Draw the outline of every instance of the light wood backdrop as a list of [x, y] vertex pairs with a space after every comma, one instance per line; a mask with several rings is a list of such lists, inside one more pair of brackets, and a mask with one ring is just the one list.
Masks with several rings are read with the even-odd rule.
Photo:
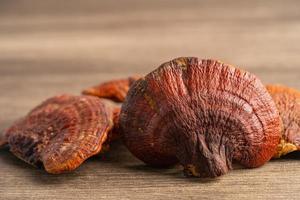
[[[197, 56], [203, 58], [215, 58], [239, 66], [256, 74], [266, 83], [281, 83], [300, 89], [300, 0], [253, 0], [249, 1], [231, 0], [216, 1], [172, 0], [154, 0], [150, 1], [130, 0], [117, 1], [79, 0], [68, 1], [52, 0], [42, 1], [0, 0], [0, 129], [4, 129], [16, 119], [23, 115], [45, 98], [62, 93], [71, 93], [78, 94], [82, 88], [110, 79], [124, 77], [131, 74], [146, 74], [162, 63], [178, 56]], [[104, 157], [96, 157], [89, 160], [73, 173], [56, 176], [47, 174], [43, 171], [33, 168], [14, 157], [6, 150], [0, 150], [0, 199], [123, 199], [280, 199], [300, 199], [300, 154], [285, 159], [272, 161], [261, 168], [250, 170], [243, 170], [239, 168], [216, 180], [189, 179], [184, 177], [178, 167], [171, 169], [153, 169], [146, 166], [131, 155], [121, 144], [113, 146], [111, 151]]]

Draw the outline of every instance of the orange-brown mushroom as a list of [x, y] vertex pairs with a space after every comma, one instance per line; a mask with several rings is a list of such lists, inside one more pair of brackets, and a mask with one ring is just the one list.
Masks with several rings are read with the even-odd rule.
[[[83, 89], [82, 94], [86, 95], [97, 96], [96, 97], [108, 99], [117, 103], [122, 103], [124, 100], [126, 96], [129, 89], [133, 83], [141, 77], [142, 76], [131, 76], [127, 78], [121, 79], [112, 80], [98, 84], [98, 85], [89, 88]], [[113, 116], [114, 126], [110, 133], [108, 134], [109, 138], [105, 144], [106, 149], [109, 149], [109, 144], [119, 139], [120, 138], [119, 121], [120, 108], [121, 104], [114, 104], [115, 108], [113, 112]]]
[[294, 151], [300, 150], [300, 91], [285, 86], [279, 85], [267, 85], [267, 89], [273, 98], [279, 111], [282, 121], [281, 139], [276, 153], [273, 157], [278, 158], [287, 154]]
[[49, 99], [44, 102], [35, 108], [23, 118], [14, 123], [5, 133], [6, 138], [11, 152], [19, 158], [30, 164], [37, 166], [44, 166], [45, 170], [50, 173], [57, 174], [73, 170], [88, 158], [100, 152], [103, 144], [107, 139], [107, 135], [113, 126], [113, 108], [104, 101], [96, 97], [88, 96], [83, 96], [61, 95]]
[[235, 161], [246, 167], [252, 168], [260, 166], [271, 159], [274, 154], [280, 138], [280, 118], [274, 102], [265, 87], [257, 77], [250, 73], [233, 67], [215, 60], [203, 60], [193, 57], [183, 57], [163, 64], [158, 68], [133, 84], [122, 106], [120, 117], [120, 124], [125, 145], [137, 157], [146, 163], [153, 166], [169, 166], [179, 161], [184, 167], [187, 174], [199, 177], [216, 177], [227, 173], [232, 167], [232, 162]]
[[114, 105], [113, 108], [113, 128], [109, 131], [107, 140], [103, 144], [102, 150], [101, 150], [100, 154], [103, 154], [109, 151], [110, 149], [111, 144], [114, 142], [119, 141], [121, 133], [119, 125], [120, 105]]
[[131, 77], [124, 79], [113, 80], [98, 84], [98, 85], [83, 90], [82, 94], [96, 96], [101, 98], [105, 98], [118, 102], [123, 102], [131, 85], [137, 80], [141, 77], [139, 76], [131, 76]]

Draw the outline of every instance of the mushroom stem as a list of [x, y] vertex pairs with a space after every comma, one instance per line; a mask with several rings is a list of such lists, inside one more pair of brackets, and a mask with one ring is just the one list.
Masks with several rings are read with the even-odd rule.
[[184, 174], [199, 177], [217, 177], [227, 173], [228, 171], [232, 169], [231, 158], [232, 156], [228, 154], [227, 148], [223, 145], [219, 146], [219, 144], [212, 143], [208, 143], [208, 145], [204, 140], [204, 138], [200, 138], [199, 137], [198, 142], [199, 143], [196, 148], [198, 147], [198, 151], [194, 157], [192, 163], [182, 163], [184, 167]]

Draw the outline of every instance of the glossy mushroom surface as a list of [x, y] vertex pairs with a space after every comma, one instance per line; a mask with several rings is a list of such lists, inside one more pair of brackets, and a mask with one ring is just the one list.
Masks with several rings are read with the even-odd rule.
[[186, 174], [199, 177], [216, 177], [227, 173], [232, 167], [232, 162], [236, 161], [246, 167], [251, 168], [260, 166], [271, 159], [275, 151], [280, 138], [280, 118], [271, 96], [258, 78], [252, 74], [215, 60], [203, 60], [193, 57], [182, 57], [165, 63], [155, 70], [133, 84], [122, 106], [120, 121], [124, 142], [128, 149], [138, 158], [151, 166], [169, 166], [179, 161], [184, 166]]
[[276, 153], [273, 157], [278, 158], [287, 154], [294, 151], [300, 150], [300, 91], [295, 89], [280, 85], [267, 85], [267, 89], [275, 102], [282, 120], [281, 139]]
[[19, 158], [32, 165], [37, 166], [43, 166], [48, 173], [57, 174], [74, 170], [83, 162], [88, 158], [98, 153], [102, 149], [102, 144], [106, 141], [108, 132], [110, 131], [113, 125], [112, 108], [97, 97], [87, 96], [82, 96], [62, 95], [48, 99], [34, 109], [24, 117], [13, 124], [5, 133], [8, 143], [11, 152]]

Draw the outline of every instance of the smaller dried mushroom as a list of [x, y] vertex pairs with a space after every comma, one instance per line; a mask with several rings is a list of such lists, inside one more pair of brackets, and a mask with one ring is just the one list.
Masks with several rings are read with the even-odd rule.
[[120, 110], [122, 109], [118, 106], [113, 109], [113, 123], [114, 125], [112, 129], [108, 135], [108, 139], [107, 140], [109, 144], [111, 142], [117, 140], [120, 138], [120, 133], [119, 120]]
[[149, 165], [158, 166], [168, 166], [174, 164], [178, 161], [184, 166], [186, 174], [199, 177], [216, 177], [227, 173], [232, 167], [232, 162], [235, 161], [246, 167], [251, 168], [260, 166], [271, 159], [274, 154], [280, 138], [280, 118], [274, 102], [265, 87], [257, 77], [250, 73], [233, 67], [215, 60], [203, 60], [193, 57], [184, 57], [175, 59], [162, 65], [132, 85], [122, 106], [120, 117], [120, 124], [125, 145], [137, 157]]
[[121, 132], [119, 124], [120, 106], [114, 104], [113, 107], [114, 108], [112, 112], [113, 112], [113, 128], [109, 131], [107, 139], [103, 144], [102, 149], [100, 153], [102, 154], [105, 153], [110, 150], [111, 146], [112, 143], [120, 140]]
[[276, 104], [278, 110], [282, 120], [281, 140], [278, 146], [276, 154], [274, 155], [275, 159], [294, 151], [300, 150], [300, 91], [285, 86], [277, 85], [267, 85], [267, 89], [271, 95]]
[[50, 173], [57, 174], [73, 170], [88, 158], [100, 152], [103, 144], [107, 139], [107, 135], [113, 126], [113, 108], [103, 101], [96, 97], [88, 96], [82, 96], [62, 95], [48, 99], [34, 109], [23, 118], [14, 123], [5, 133], [6, 138], [11, 152], [19, 158], [32, 165], [37, 166], [44, 166], [45, 170]]
[[139, 76], [132, 76], [126, 79], [122, 79], [114, 80], [102, 83], [98, 85], [83, 90], [82, 94], [96, 96], [101, 98], [105, 98], [118, 102], [123, 102], [131, 85], [137, 80], [141, 77]]
[[86, 95], [97, 96], [96, 97], [108, 99], [115, 102], [114, 107], [113, 114], [113, 118], [114, 126], [110, 133], [108, 135], [108, 139], [106, 143], [105, 144], [106, 149], [109, 149], [109, 144], [119, 139], [120, 137], [120, 133], [121, 131], [119, 125], [119, 121], [120, 107], [126, 96], [128, 91], [134, 82], [141, 78], [141, 76], [134, 75], [136, 76], [131, 76], [127, 78], [121, 79], [111, 80], [83, 90], [82, 94]]

